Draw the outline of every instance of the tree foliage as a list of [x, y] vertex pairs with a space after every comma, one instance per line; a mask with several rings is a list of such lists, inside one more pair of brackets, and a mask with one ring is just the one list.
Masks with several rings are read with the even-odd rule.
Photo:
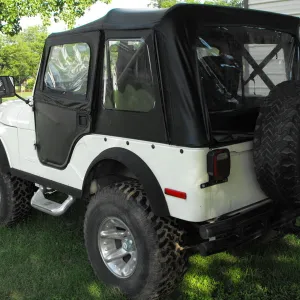
[[88, 8], [93, 4], [99, 1], [109, 4], [112, 0], [46, 0], [48, 1], [40, 0], [0, 0], [0, 32], [11, 35], [17, 34], [21, 30], [20, 23], [20, 19], [25, 16], [30, 17], [40, 15], [44, 21], [45, 24], [49, 23], [50, 18], [53, 17], [55, 21], [62, 20], [70, 27], [74, 25], [76, 18], [83, 16], [87, 8]]
[[244, 1], [242, 0], [207, 0], [203, 2], [205, 3], [203, 4], [216, 5], [225, 6], [242, 7], [244, 6]]
[[199, 3], [199, 1], [195, 0], [188, 0], [184, 1], [176, 0], [151, 0], [149, 5], [150, 7], [159, 8], [168, 8], [178, 3], [184, 2], [185, 3]]
[[14, 76], [17, 85], [21, 84], [25, 81], [30, 78], [35, 78], [37, 73], [40, 61], [41, 56], [43, 49], [45, 40], [48, 34], [46, 28], [38, 26], [33, 26], [18, 34], [12, 37], [8, 36], [0, 35], [0, 72], [1, 76], [9, 75]]
[[172, 6], [178, 3], [190, 3], [197, 4], [201, 3], [211, 5], [230, 6], [239, 7], [243, 7], [244, 0], [207, 0], [203, 1], [199, 0], [151, 0], [149, 6], [157, 8], [167, 8]]

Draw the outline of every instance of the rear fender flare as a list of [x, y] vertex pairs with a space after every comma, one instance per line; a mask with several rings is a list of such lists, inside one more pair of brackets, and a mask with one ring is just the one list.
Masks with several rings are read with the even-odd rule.
[[153, 212], [156, 216], [165, 217], [170, 216], [170, 214], [166, 200], [162, 189], [157, 179], [147, 164], [136, 154], [124, 148], [114, 147], [106, 150], [101, 153], [94, 159], [89, 167], [84, 180], [83, 188], [92, 169], [100, 163], [105, 160], [113, 160], [118, 162], [122, 164], [132, 172], [140, 182], [142, 184], [147, 195]]

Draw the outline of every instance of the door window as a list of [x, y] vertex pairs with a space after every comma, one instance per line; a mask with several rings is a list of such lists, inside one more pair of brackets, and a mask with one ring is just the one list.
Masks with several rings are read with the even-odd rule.
[[81, 95], [86, 95], [87, 91], [88, 78], [90, 59], [90, 48], [88, 44], [84, 43], [78, 43], [74, 44], [69, 44], [59, 45], [51, 47], [48, 61], [44, 78], [44, 88], [50, 90], [65, 93], [69, 93]]
[[143, 40], [111, 40], [106, 42], [106, 48], [104, 62], [104, 87], [103, 104], [106, 109], [111, 109], [128, 111], [147, 112], [153, 109], [155, 105], [155, 92], [153, 81], [152, 71], [148, 46]]

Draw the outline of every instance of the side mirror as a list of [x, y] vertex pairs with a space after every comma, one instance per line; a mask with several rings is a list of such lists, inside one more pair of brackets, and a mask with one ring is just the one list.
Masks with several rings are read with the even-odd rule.
[[9, 76], [0, 76], [0, 98], [7, 97], [11, 97], [15, 96], [15, 88], [14, 84], [13, 77]]

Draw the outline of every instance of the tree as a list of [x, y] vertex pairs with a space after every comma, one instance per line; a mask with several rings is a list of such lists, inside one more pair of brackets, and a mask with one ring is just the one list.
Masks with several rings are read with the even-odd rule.
[[12, 37], [8, 36], [0, 35], [0, 73], [2, 76], [9, 75], [14, 76], [17, 85], [21, 85], [25, 81], [30, 78], [35, 78], [37, 73], [40, 61], [41, 56], [43, 49], [45, 40], [48, 34], [46, 27], [37, 26], [33, 26], [18, 34]]
[[151, 0], [150, 4], [149, 5], [150, 7], [159, 8], [168, 8], [178, 3], [184, 2], [185, 3], [200, 3], [199, 1], [195, 0], [188, 0], [184, 1], [176, 0]]
[[208, 0], [204, 1], [204, 4], [214, 5], [227, 6], [240, 7], [244, 7], [244, 0]]
[[149, 6], [157, 8], [167, 8], [172, 6], [178, 3], [190, 3], [197, 4], [201, 3], [211, 5], [230, 6], [239, 7], [243, 7], [244, 0], [204, 0], [206, 1], [197, 0], [151, 0]]
[[31, 17], [40, 15], [46, 25], [53, 16], [55, 21], [62, 20], [70, 27], [74, 25], [76, 18], [83, 16], [86, 9], [96, 2], [100, 1], [107, 4], [111, 2], [111, 0], [50, 0], [46, 1], [42, 0], [0, 0], [0, 32], [5, 34], [14, 35], [21, 31], [20, 20], [23, 16]]

